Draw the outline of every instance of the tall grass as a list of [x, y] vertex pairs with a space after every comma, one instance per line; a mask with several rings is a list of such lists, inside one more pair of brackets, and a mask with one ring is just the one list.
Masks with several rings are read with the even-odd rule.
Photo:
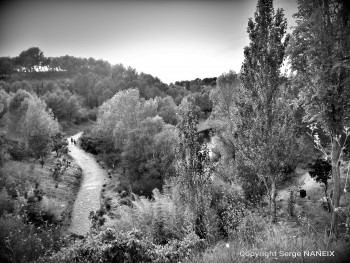
[[[204, 263], [259, 262], [326, 262], [346, 262], [350, 257], [350, 245], [344, 240], [335, 240], [325, 234], [318, 233], [306, 226], [298, 229], [293, 228], [287, 223], [272, 224], [267, 220], [259, 215], [251, 213], [245, 216], [241, 224], [235, 233], [226, 243], [222, 241], [213, 248], [187, 262], [196, 263]], [[334, 256], [308, 256], [312, 251], [334, 251]]]
[[[117, 228], [127, 230], [128, 226], [139, 229], [142, 233], [152, 239], [156, 243], [160, 244], [165, 243], [169, 240], [174, 239], [182, 239], [192, 227], [191, 223], [192, 221], [192, 213], [185, 207], [179, 206], [170, 194], [161, 194], [156, 188], [153, 192], [153, 196], [152, 200], [142, 197], [136, 197], [136, 200], [132, 202], [132, 208], [125, 206], [119, 209], [119, 219], [116, 224]], [[125, 215], [128, 218], [127, 223], [124, 219]]]

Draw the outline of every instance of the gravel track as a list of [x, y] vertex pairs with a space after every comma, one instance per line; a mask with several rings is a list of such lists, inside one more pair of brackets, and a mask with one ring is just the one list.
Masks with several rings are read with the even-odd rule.
[[81, 168], [83, 172], [83, 179], [74, 204], [72, 214], [72, 219], [71, 224], [68, 230], [74, 234], [85, 236], [89, 232], [90, 226], [90, 222], [88, 218], [91, 211], [97, 211], [100, 207], [100, 193], [105, 179], [106, 181], [106, 176], [105, 172], [98, 164], [95, 159], [92, 155], [87, 153], [83, 150], [76, 146], [71, 144], [71, 137], [77, 141], [82, 134], [81, 132], [68, 138], [69, 144], [69, 155], [76, 160], [77, 163]]

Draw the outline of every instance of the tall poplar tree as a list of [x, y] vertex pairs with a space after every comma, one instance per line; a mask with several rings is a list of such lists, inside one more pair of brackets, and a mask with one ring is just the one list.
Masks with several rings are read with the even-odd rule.
[[[289, 54], [294, 75], [293, 83], [301, 90], [300, 101], [306, 111], [305, 121], [315, 124], [328, 134], [331, 142], [331, 152], [330, 157], [332, 165], [333, 192], [332, 205], [332, 217], [331, 226], [333, 233], [337, 234], [337, 215], [336, 211], [340, 206], [341, 188], [339, 163], [348, 133], [350, 110], [350, 2], [343, 0], [298, 0], [297, 26], [293, 33], [289, 50]], [[315, 141], [319, 149], [322, 143], [316, 136]]]
[[200, 238], [204, 239], [208, 238], [209, 229], [208, 226], [208, 213], [211, 200], [210, 188], [212, 179], [211, 176], [213, 168], [210, 162], [209, 151], [206, 144], [202, 145], [198, 142], [197, 126], [198, 122], [196, 116], [191, 109], [180, 112], [181, 118], [178, 126], [179, 134], [179, 144], [177, 148], [176, 164], [177, 182], [180, 187], [180, 193], [181, 199], [184, 205], [189, 207], [193, 214], [195, 232]]
[[237, 149], [238, 160], [248, 166], [256, 173], [266, 186], [270, 199], [270, 205], [273, 223], [276, 221], [276, 199], [278, 184], [283, 178], [289, 165], [297, 163], [298, 146], [295, 134], [295, 122], [293, 116], [294, 109], [293, 104], [285, 95], [280, 74], [280, 69], [284, 59], [285, 51], [290, 36], [286, 34], [287, 22], [284, 17], [283, 10], [279, 9], [275, 12], [272, 0], [259, 0], [257, 6], [254, 19], [249, 19], [247, 31], [249, 35], [250, 43], [244, 50], [244, 60], [241, 70], [242, 87], [238, 89], [241, 94], [236, 102], [237, 108], [235, 122], [236, 127], [235, 138], [235, 145]]

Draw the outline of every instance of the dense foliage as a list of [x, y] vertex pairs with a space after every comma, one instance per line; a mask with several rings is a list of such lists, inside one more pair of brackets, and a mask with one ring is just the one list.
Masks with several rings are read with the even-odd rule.
[[201, 245], [199, 239], [190, 235], [181, 241], [174, 241], [166, 245], [156, 245], [146, 238], [143, 233], [137, 230], [134, 230], [126, 232], [120, 232], [114, 229], [109, 228], [106, 230], [101, 232], [96, 236], [87, 238], [81, 242], [78, 242], [68, 247], [63, 248], [60, 252], [51, 257], [45, 257], [36, 262], [84, 262], [88, 263], [97, 262], [155, 262], [178, 262], [183, 259], [188, 258], [198, 251]]
[[[48, 201], [32, 165], [27, 171], [0, 170], [0, 260], [7, 262], [216, 262], [224, 255], [229, 255], [229, 262], [260, 261], [261, 258], [245, 258], [238, 254], [239, 250], [274, 249], [319, 250], [328, 251], [346, 241], [333, 242], [327, 231], [320, 235], [303, 216], [307, 211], [303, 208], [310, 207], [324, 221], [321, 212], [308, 204], [316, 202], [316, 198], [309, 197], [298, 203], [298, 198], [290, 188], [289, 200], [277, 200], [277, 193], [295, 173], [296, 167], [307, 163], [310, 176], [323, 185], [329, 210], [332, 214], [331, 233], [338, 234], [337, 215], [343, 215], [345, 229], [342, 237], [349, 240], [350, 210], [341, 207], [345, 202], [340, 203], [340, 167], [350, 131], [348, 127], [349, 113], [349, 32], [350, 5], [340, 0], [315, 1], [298, 0], [298, 22], [291, 36], [286, 34], [287, 22], [281, 9], [274, 9], [272, 0], [258, 0], [254, 17], [248, 20], [249, 43], [244, 49], [244, 60], [239, 74], [232, 71], [213, 78], [178, 81], [167, 85], [157, 78], [121, 64], [111, 65], [107, 61], [66, 56], [47, 58], [39, 48], [33, 47], [20, 53], [18, 57], [0, 57], [0, 95], [0, 166], [6, 165], [11, 159], [26, 167], [26, 162], [41, 160], [42, 168], [48, 155], [58, 160], [52, 175], [56, 189], [61, 175], [68, 169], [68, 161], [59, 160], [60, 156], [68, 155], [67, 142], [60, 129], [91, 120], [93, 124], [83, 133], [79, 144], [85, 151], [95, 154], [102, 167], [107, 169], [108, 179], [101, 192], [101, 209], [90, 212], [91, 228], [89, 233], [78, 241], [68, 238], [62, 239], [59, 232], [67, 215], [57, 215], [55, 206]], [[290, 59], [293, 74], [289, 76], [280, 74], [283, 62]], [[305, 150], [313, 143], [327, 159], [320, 159], [313, 149]], [[217, 248], [203, 254], [203, 250], [217, 243]], [[283, 215], [285, 223], [275, 224]], [[328, 187], [332, 187], [332, 197], [328, 196]], [[344, 192], [349, 191], [345, 180]]]
[[243, 180], [247, 196], [251, 199], [259, 199], [259, 195], [249, 197], [249, 185], [254, 184], [257, 193], [262, 193], [261, 185], [265, 186], [271, 202], [272, 220], [276, 220], [276, 206], [275, 202], [277, 185], [287, 173], [288, 167], [295, 167], [300, 155], [298, 142], [296, 137], [293, 101], [288, 98], [288, 91], [284, 89], [283, 80], [280, 75], [280, 68], [284, 58], [285, 50], [290, 36], [285, 35], [287, 25], [282, 10], [274, 11], [272, 1], [258, 1], [257, 10], [254, 19], [249, 19], [248, 28], [250, 43], [244, 50], [245, 59], [239, 76], [233, 72], [221, 76], [218, 80], [218, 87], [210, 93], [215, 105], [212, 117], [214, 124], [218, 128], [226, 150], [235, 160], [234, 166]]
[[180, 140], [177, 152], [177, 161], [176, 165], [177, 173], [177, 179], [180, 189], [180, 195], [183, 203], [188, 204], [194, 215], [196, 233], [200, 238], [205, 239], [208, 237], [208, 217], [209, 207], [211, 200], [210, 186], [211, 186], [213, 168], [210, 163], [209, 151], [206, 145], [200, 145], [196, 131], [197, 120], [191, 110], [183, 113], [180, 123], [178, 127], [179, 131]]
[[129, 89], [127, 90], [118, 92], [113, 98], [105, 102], [99, 109], [96, 125], [91, 132], [84, 135], [81, 139], [83, 148], [88, 151], [95, 154], [101, 154], [105, 162], [112, 167], [118, 165], [122, 168], [123, 174], [123, 183], [135, 193], [150, 196], [154, 188], [161, 189], [166, 179], [172, 177], [175, 173], [173, 161], [175, 155], [174, 148], [178, 141], [176, 128], [171, 124], [165, 122], [161, 116], [163, 116], [170, 122], [177, 122], [176, 111], [177, 113], [177, 107], [174, 103], [164, 104], [167, 100], [171, 102], [171, 98], [167, 97], [163, 99], [159, 98], [146, 100], [140, 97], [138, 89]]
[[[112, 65], [106, 61], [69, 56], [55, 57], [45, 57], [42, 51], [37, 46], [24, 51], [17, 57], [0, 57], [0, 78], [7, 81], [0, 81], [0, 86], [7, 92], [16, 92], [19, 88], [35, 94], [39, 97], [43, 97], [45, 101], [59, 121], [80, 122], [89, 118], [94, 120], [97, 116], [94, 110], [118, 92], [132, 88], [138, 89], [141, 97], [147, 99], [159, 97], [163, 98], [170, 97], [163, 102], [173, 104], [179, 105], [184, 98], [192, 100], [197, 105], [197, 114], [204, 118], [211, 112], [212, 106], [208, 94], [215, 84], [216, 78], [198, 79], [190, 81], [182, 81], [167, 85], [157, 78], [143, 72], [139, 73], [135, 69], [130, 67], [126, 68], [121, 64]], [[174, 117], [166, 116], [164, 120], [172, 124], [176, 122]], [[168, 114], [165, 105], [159, 107], [163, 107], [163, 114]]]
[[[302, 1], [298, 1], [299, 7], [296, 16], [298, 19], [297, 26], [293, 32], [291, 44], [289, 48], [289, 53], [291, 60], [291, 67], [295, 74], [292, 78], [293, 84], [298, 89], [300, 89], [300, 104], [304, 107], [306, 114], [304, 118], [307, 122], [314, 124], [323, 129], [325, 133], [329, 136], [331, 143], [331, 149], [330, 157], [332, 164], [332, 178], [334, 181], [333, 196], [332, 201], [333, 205], [332, 209], [340, 206], [341, 188], [339, 163], [347, 136], [349, 121], [350, 106], [348, 102], [350, 97], [349, 58], [349, 50], [350, 18], [349, 13], [350, 7], [347, 1], [336, 0], [324, 1]], [[337, 233], [337, 215], [333, 212], [332, 227], [332, 231]], [[316, 145], [318, 140], [315, 138]]]
[[331, 179], [331, 175], [332, 167], [331, 163], [329, 159], [326, 160], [322, 159], [317, 159], [314, 163], [309, 165], [309, 173], [312, 178], [315, 178], [316, 182], [323, 184], [323, 187], [325, 192], [325, 196], [327, 200], [328, 210], [330, 213], [331, 211], [330, 201], [329, 199], [327, 189], [328, 191], [328, 180]]

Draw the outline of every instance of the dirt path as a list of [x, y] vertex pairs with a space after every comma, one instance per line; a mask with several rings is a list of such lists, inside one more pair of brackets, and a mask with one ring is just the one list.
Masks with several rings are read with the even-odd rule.
[[88, 218], [90, 211], [97, 211], [100, 207], [100, 194], [103, 184], [106, 179], [106, 175], [104, 170], [98, 165], [94, 157], [83, 150], [76, 146], [71, 144], [71, 137], [77, 141], [82, 134], [81, 132], [68, 138], [69, 142], [69, 155], [76, 160], [77, 164], [82, 168], [83, 174], [83, 180], [81, 186], [74, 204], [72, 215], [72, 220], [71, 225], [68, 230], [73, 233], [79, 235], [86, 235], [90, 228], [90, 222]]

